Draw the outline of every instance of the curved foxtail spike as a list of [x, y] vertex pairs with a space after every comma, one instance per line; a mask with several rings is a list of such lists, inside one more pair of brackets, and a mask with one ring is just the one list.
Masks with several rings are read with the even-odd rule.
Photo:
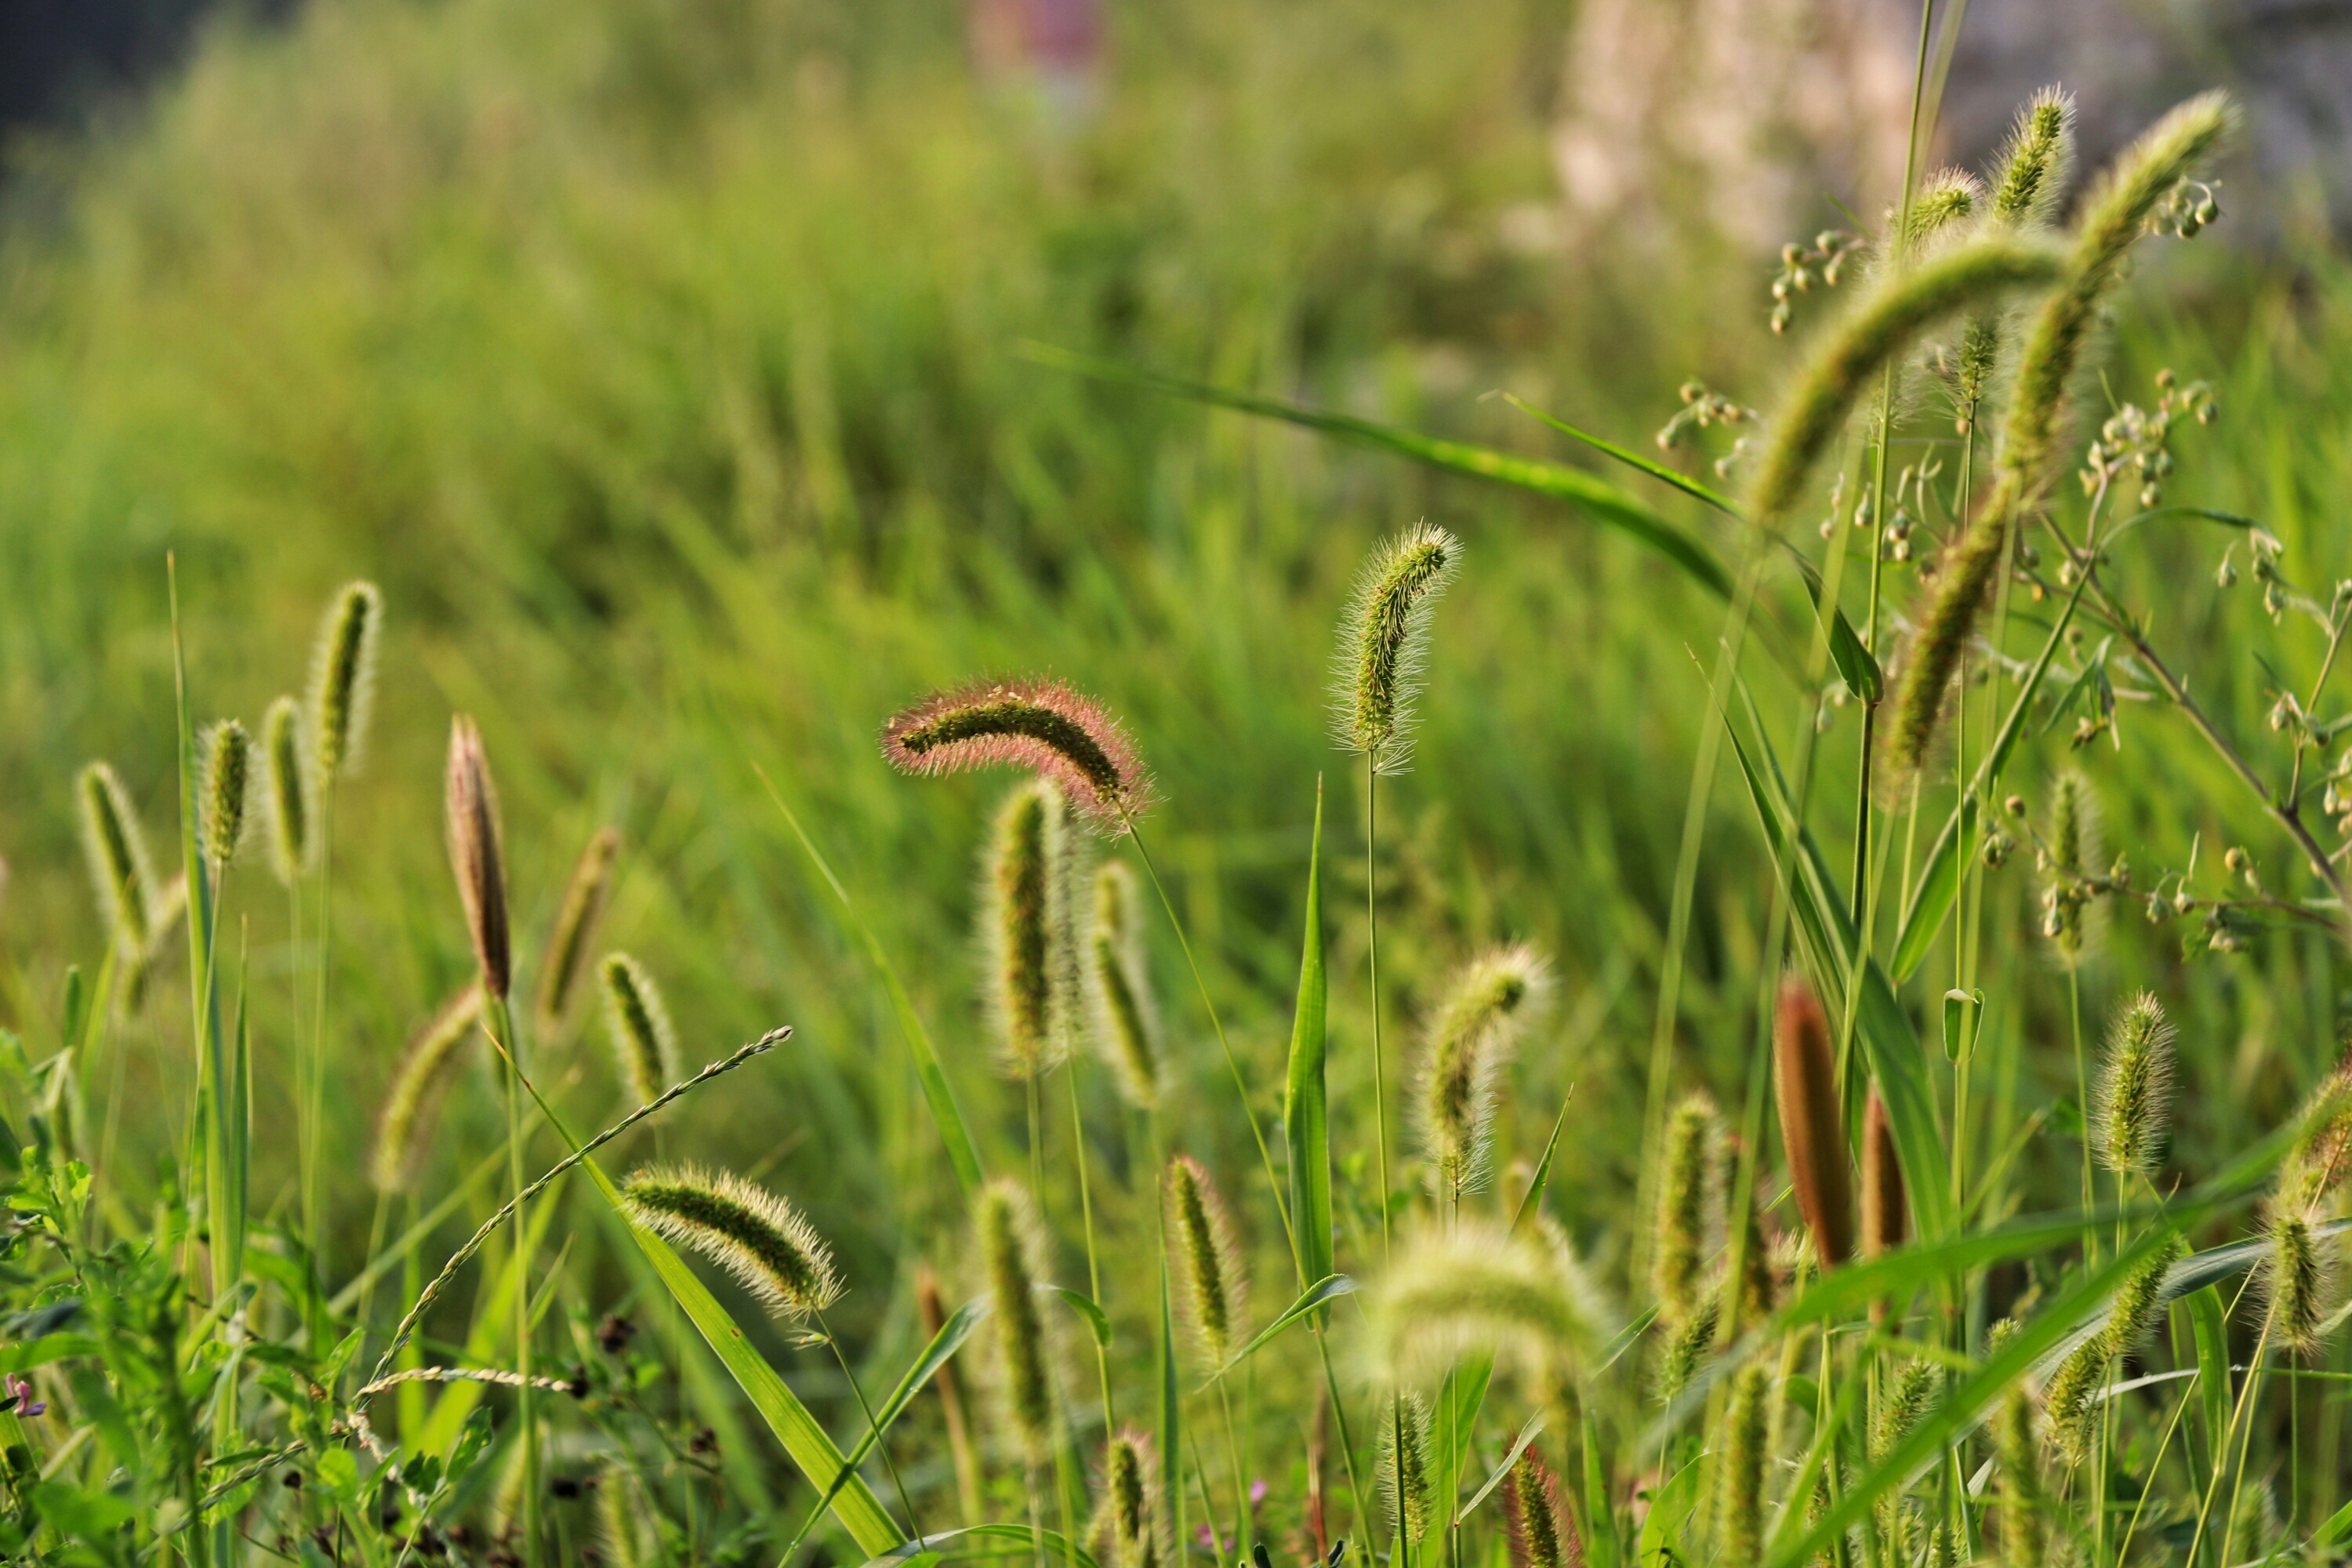
[[317, 839], [311, 825], [311, 772], [299, 706], [291, 696], [280, 696], [266, 710], [262, 733], [262, 761], [266, 776], [268, 843], [272, 870], [281, 883], [290, 887], [312, 865]]
[[1775, 1089], [1780, 1127], [1799, 1204], [1812, 1237], [1816, 1258], [1826, 1272], [1853, 1256], [1854, 1222], [1849, 1160], [1836, 1089], [1834, 1056], [1827, 1017], [1808, 984], [1793, 973], [1784, 977], [1776, 1011], [1774, 1037]]
[[469, 716], [453, 718], [446, 766], [445, 797], [448, 850], [486, 993], [502, 1003], [511, 986], [511, 954], [497, 795], [478, 731]]
[[2238, 124], [2238, 111], [2226, 94], [2215, 90], [2190, 100], [2167, 114], [2119, 159], [2088, 197], [2056, 287], [2033, 316], [2021, 347], [1993, 484], [1971, 523], [1947, 559], [1896, 696], [1896, 718], [1888, 733], [1892, 762], [1900, 773], [1915, 772], [1926, 757], [1939, 722], [1944, 696], [1990, 586], [2007, 555], [2011, 531], [2030, 525], [2040, 514], [2056, 459], [2067, 392], [2103, 299], [2158, 204], [2209, 157]]
[[2311, 1209], [2352, 1173], [2352, 1062], [2336, 1068], [2315, 1088], [2297, 1114], [2298, 1136], [2280, 1172], [2273, 1204], [2286, 1209]]
[[1027, 1460], [1034, 1465], [1046, 1461], [1053, 1450], [1055, 1418], [1050, 1345], [1034, 1289], [1045, 1274], [1045, 1243], [1029, 1195], [1009, 1178], [997, 1177], [983, 1186], [974, 1199], [973, 1220], [981, 1262], [991, 1289], [1006, 1408]]
[[198, 741], [200, 777], [198, 841], [205, 859], [217, 870], [231, 863], [247, 837], [253, 751], [250, 737], [241, 722], [231, 718], [210, 725]]
[[145, 837], [120, 779], [109, 763], [95, 761], [83, 768], [77, 780], [77, 800], [87, 861], [117, 950], [132, 962], [144, 954], [157, 923], [161, 897]]
[[2143, 1344], [2152, 1331], [2164, 1301], [2163, 1286], [2171, 1268], [2188, 1254], [2187, 1245], [2177, 1234], [2168, 1237], [2148, 1259], [2139, 1265], [2118, 1289], [2107, 1315], [2095, 1333], [2080, 1344], [2053, 1372], [2044, 1392], [2043, 1432], [2050, 1445], [2072, 1462], [2079, 1462], [2089, 1454], [2098, 1413], [2096, 1402], [2111, 1363]]
[[1669, 1326], [1686, 1324], [1698, 1310], [1705, 1282], [1705, 1268], [1723, 1225], [1724, 1194], [1720, 1180], [1726, 1135], [1713, 1100], [1702, 1091], [1693, 1093], [1674, 1108], [1665, 1129], [1653, 1257], [1653, 1286]]
[[1909, 210], [1908, 226], [1905, 230], [1907, 243], [1914, 247], [1966, 225], [1983, 206], [1987, 196], [1980, 180], [1965, 170], [1947, 168], [1928, 176], [1915, 194]]
[[2153, 994], [2142, 992], [2128, 1005], [2112, 1029], [2098, 1095], [2096, 1120], [2102, 1163], [2118, 1175], [2147, 1174], [2155, 1172], [2169, 1125], [2176, 1033]]
[[482, 993], [478, 982], [469, 982], [449, 999], [412, 1039], [395, 1068], [383, 1101], [370, 1165], [370, 1179], [377, 1191], [387, 1194], [408, 1190], [415, 1180], [435, 1116], [461, 1058], [461, 1050], [481, 1016]]
[[597, 927], [611, 893], [621, 840], [617, 830], [608, 826], [593, 835], [572, 875], [539, 973], [534, 1005], [535, 1037], [544, 1043], [559, 1031], [569, 1014], [588, 959]]
[[603, 958], [598, 970], [606, 1006], [607, 1022], [622, 1081], [637, 1104], [650, 1103], [677, 1075], [677, 1057], [675, 1032], [655, 980], [640, 963], [627, 953], [613, 952]]
[[684, 1164], [647, 1168], [632, 1175], [623, 1187], [623, 1202], [631, 1218], [675, 1244], [691, 1248], [723, 1267], [775, 1317], [792, 1322], [825, 1310], [842, 1292], [829, 1248], [790, 1202], [733, 1174]]
[[1095, 1039], [1123, 1097], [1136, 1109], [1150, 1110], [1159, 1096], [1161, 1026], [1143, 939], [1143, 918], [1137, 879], [1123, 860], [1107, 860], [1096, 873], [1091, 951]]
[[1434, 606], [1458, 566], [1461, 543], [1445, 530], [1423, 522], [1379, 545], [1366, 560], [1342, 621], [1334, 673], [1334, 739], [1342, 750], [1370, 756], [1377, 772], [1400, 772], [1410, 763], [1414, 700], [1423, 666]]
[[1244, 1330], [1247, 1282], [1231, 1220], [1221, 1196], [1205, 1168], [1189, 1155], [1178, 1154], [1170, 1161], [1167, 1177], [1170, 1231], [1181, 1289], [1178, 1298], [1181, 1313], [1211, 1370], [1223, 1367]]
[[1114, 833], [1124, 831], [1129, 818], [1140, 816], [1151, 803], [1151, 785], [1132, 740], [1103, 705], [1063, 682], [1035, 678], [978, 682], [933, 695], [893, 716], [885, 726], [880, 743], [885, 759], [902, 773], [939, 776], [997, 764], [1024, 768], [1055, 781], [1099, 829]]
[[1497, 1102], [1496, 1085], [1529, 1023], [1540, 1013], [1550, 993], [1549, 966], [1534, 949], [1521, 942], [1480, 954], [1459, 973], [1430, 1025], [1428, 1058], [1422, 1074], [1420, 1119], [1434, 1196], [1452, 1200], [1479, 1189], [1486, 1176]]
[[1750, 518], [1769, 535], [1778, 535], [1791, 516], [1820, 454], [1837, 435], [1873, 375], [1927, 326], [1956, 311], [2015, 289], [2046, 284], [2059, 278], [2061, 254], [2042, 241], [2006, 233], [1983, 236], [1909, 269], [1890, 274], [1826, 335], [1799, 376], [1770, 427], [1771, 435], [1750, 496]]
[[324, 616], [315, 647], [309, 695], [309, 715], [317, 778], [324, 784], [354, 769], [360, 760], [373, 704], [374, 673], [381, 634], [382, 595], [373, 583], [355, 580], [339, 591]]

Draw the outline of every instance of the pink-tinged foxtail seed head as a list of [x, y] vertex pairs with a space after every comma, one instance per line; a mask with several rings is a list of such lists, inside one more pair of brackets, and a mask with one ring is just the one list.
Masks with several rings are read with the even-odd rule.
[[1104, 831], [1119, 832], [1151, 803], [1150, 784], [1133, 742], [1103, 705], [1060, 681], [1037, 677], [976, 682], [931, 696], [891, 717], [880, 742], [885, 758], [902, 772], [930, 776], [995, 765], [1023, 767], [1057, 783], [1076, 806]]

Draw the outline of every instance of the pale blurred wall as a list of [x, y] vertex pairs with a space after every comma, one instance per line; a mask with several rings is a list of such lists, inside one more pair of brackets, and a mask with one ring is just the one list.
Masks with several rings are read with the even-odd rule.
[[[1759, 254], [1840, 221], [1831, 195], [1874, 219], [1899, 180], [1921, 22], [1913, 0], [1585, 0], [1567, 47], [1555, 161], [1570, 216], [1583, 235], [1611, 245], [1716, 243]], [[2249, 137], [2223, 170], [2222, 203], [2235, 237], [2273, 242], [2299, 222], [2352, 231], [2352, 0], [1970, 0], [1956, 40], [1933, 163], [1981, 166], [2003, 138], [2018, 105], [2038, 87], [2055, 81], [2076, 95], [2085, 163], [2095, 165], [2170, 103], [2208, 85], [2231, 86], [2248, 108]]]

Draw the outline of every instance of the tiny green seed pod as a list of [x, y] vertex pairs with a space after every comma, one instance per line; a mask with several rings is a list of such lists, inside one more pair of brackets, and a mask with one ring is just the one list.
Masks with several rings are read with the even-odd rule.
[[314, 839], [310, 818], [311, 782], [300, 710], [292, 697], [279, 697], [265, 713], [262, 735], [271, 867], [280, 882], [290, 888], [313, 863]]
[[2175, 1033], [2153, 994], [2143, 992], [2127, 1006], [2111, 1029], [2097, 1102], [2097, 1123], [2102, 1163], [2117, 1174], [2147, 1174], [2155, 1172], [2168, 1128], [2175, 1056]]
[[1496, 1104], [1496, 1085], [1529, 1022], [1541, 1009], [1550, 991], [1548, 967], [1532, 948], [1517, 943], [1479, 955], [1458, 974], [1430, 1026], [1428, 1054], [1421, 1082], [1421, 1125], [1433, 1190], [1440, 1199], [1458, 1201], [1465, 1193], [1478, 1191], [1486, 1176]]
[[635, 1104], [650, 1104], [678, 1074], [675, 1032], [654, 979], [637, 961], [625, 952], [607, 953], [598, 968], [605, 1004], [608, 1026], [622, 1079]]
[[1458, 565], [1461, 544], [1444, 530], [1423, 523], [1379, 545], [1367, 559], [1343, 618], [1335, 671], [1335, 740], [1342, 750], [1369, 756], [1376, 772], [1401, 772], [1410, 761], [1414, 700], [1425, 658], [1433, 608]]
[[1725, 1563], [1757, 1563], [1762, 1560], [1762, 1484], [1767, 1459], [1766, 1444], [1772, 1379], [1769, 1368], [1759, 1362], [1749, 1362], [1734, 1376], [1723, 1461], [1719, 1544]]
[[371, 1181], [379, 1193], [391, 1194], [409, 1190], [416, 1178], [436, 1113], [481, 1015], [482, 994], [478, 983], [470, 982], [446, 1002], [410, 1042], [394, 1071], [380, 1110], [370, 1168]]
[[775, 1317], [792, 1322], [824, 1311], [843, 1290], [828, 1248], [806, 1220], [787, 1200], [730, 1173], [684, 1164], [648, 1168], [631, 1176], [622, 1192], [629, 1217], [677, 1245], [693, 1249], [724, 1268]]
[[1066, 1058], [1076, 999], [1067, 967], [1074, 933], [1069, 895], [1071, 847], [1062, 794], [1053, 782], [1041, 778], [1016, 787], [999, 811], [991, 837], [983, 891], [982, 942], [991, 984], [987, 999], [995, 1027], [1001, 1064], [1015, 1079], [1027, 1079], [1049, 1071]]
[[552, 1038], [561, 1029], [571, 1010], [572, 1000], [585, 972], [593, 937], [612, 889], [620, 841], [617, 830], [606, 826], [593, 834], [571, 876], [541, 971], [534, 1003], [535, 1034], [543, 1042]]
[[486, 993], [502, 1002], [510, 992], [511, 961], [498, 799], [479, 733], [471, 719], [460, 714], [453, 719], [446, 769], [446, 795], [448, 850]]
[[133, 960], [144, 952], [158, 921], [157, 910], [160, 894], [145, 837], [121, 782], [109, 764], [98, 761], [86, 765], [77, 779], [77, 795], [85, 856], [118, 952]]
[[1045, 1247], [1029, 1194], [1008, 1178], [999, 1177], [987, 1184], [974, 1199], [974, 1226], [980, 1256], [994, 1302], [995, 1336], [1008, 1415], [1030, 1464], [1043, 1463], [1052, 1453], [1055, 1420], [1050, 1348], [1034, 1289], [1044, 1274]]
[[1528, 1447], [1513, 1466], [1503, 1492], [1511, 1568], [1581, 1568], [1584, 1559], [1583, 1545], [1573, 1518], [1562, 1502], [1559, 1482], [1533, 1445]]
[[1381, 1417], [1377, 1479], [1392, 1532], [1411, 1543], [1418, 1544], [1426, 1535], [1433, 1519], [1428, 1407], [1418, 1393], [1406, 1392], [1396, 1395]]
[[1690, 1321], [1703, 1294], [1706, 1265], [1722, 1225], [1721, 1151], [1724, 1131], [1712, 1100], [1702, 1092], [1690, 1095], [1673, 1110], [1666, 1128], [1653, 1261], [1653, 1285], [1669, 1325]]
[[199, 742], [200, 766], [198, 840], [205, 858], [217, 871], [230, 864], [243, 841], [248, 823], [247, 805], [252, 763], [252, 744], [242, 723], [231, 718], [208, 727]]
[[1123, 861], [1108, 860], [1096, 873], [1094, 927], [1091, 939], [1096, 1020], [1093, 1035], [1123, 1097], [1137, 1109], [1149, 1110], [1158, 1101], [1161, 1030], [1142, 936], [1143, 920], [1136, 878]]
[[1211, 1370], [1223, 1367], [1244, 1327], [1246, 1282], [1230, 1218], [1212, 1178], [1199, 1162], [1181, 1153], [1171, 1160], [1167, 1178], [1170, 1231], [1180, 1285], [1179, 1302], [1202, 1358]]
[[374, 677], [382, 616], [382, 595], [373, 584], [356, 580], [339, 591], [324, 616], [315, 647], [309, 696], [310, 731], [315, 749], [315, 776], [325, 785], [352, 770], [359, 759], [373, 709]]

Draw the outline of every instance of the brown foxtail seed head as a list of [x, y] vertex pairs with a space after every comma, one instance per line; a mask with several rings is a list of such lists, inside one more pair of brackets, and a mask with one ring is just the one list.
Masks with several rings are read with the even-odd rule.
[[937, 776], [993, 765], [1013, 765], [1055, 782], [1099, 830], [1117, 834], [1151, 804], [1151, 787], [1133, 742], [1100, 703], [1059, 680], [1025, 678], [998, 681], [982, 681], [933, 695], [893, 716], [885, 726], [880, 743], [885, 759], [902, 773]]
[[1585, 1561], [1583, 1543], [1572, 1516], [1562, 1503], [1559, 1481], [1531, 1444], [1513, 1466], [1503, 1494], [1511, 1568], [1581, 1568]]
[[486, 993], [502, 1002], [510, 992], [511, 963], [502, 847], [497, 795], [478, 731], [469, 716], [453, 718], [447, 761], [445, 793], [448, 850]]
[[1874, 1085], [1866, 1103], [1862, 1155], [1861, 1248], [1864, 1258], [1875, 1258], [1902, 1246], [1907, 1233], [1907, 1200], [1892, 1131], [1884, 1101]]
[[315, 842], [310, 809], [312, 794], [310, 756], [304, 742], [301, 710], [292, 697], [280, 696], [267, 710], [262, 731], [262, 762], [266, 775], [268, 841], [272, 870], [281, 883], [290, 887], [312, 864]]
[[599, 978], [605, 1003], [607, 1023], [623, 1083], [637, 1105], [651, 1103], [677, 1075], [677, 1055], [675, 1032], [653, 976], [635, 959], [623, 952], [605, 954], [599, 966]]
[[998, 1177], [985, 1184], [974, 1199], [973, 1221], [979, 1252], [993, 1300], [996, 1344], [1008, 1416], [1030, 1463], [1038, 1463], [1051, 1454], [1054, 1431], [1051, 1351], [1034, 1289], [1045, 1273], [1045, 1246], [1029, 1195], [1009, 1178]]
[[1370, 757], [1376, 772], [1401, 772], [1410, 761], [1414, 701], [1426, 658], [1429, 629], [1435, 605], [1457, 567], [1462, 546], [1448, 531], [1423, 522], [1377, 546], [1364, 563], [1342, 620], [1334, 679], [1335, 742], [1344, 750]]
[[1091, 961], [1095, 1040], [1123, 1097], [1137, 1109], [1150, 1110], [1158, 1099], [1161, 1027], [1142, 936], [1143, 921], [1137, 879], [1123, 860], [1107, 860], [1096, 873]]
[[2108, 1170], [2121, 1175], [2155, 1172], [2168, 1128], [2175, 1056], [2175, 1032], [2152, 993], [2142, 992], [2128, 1005], [2111, 1028], [2096, 1105], [2101, 1161]]
[[2032, 227], [2046, 223], [2053, 213], [2070, 173], [2073, 155], [2074, 104], [2071, 95], [2053, 86], [2042, 89], [2021, 112], [2000, 157], [2000, 176], [1991, 198], [1991, 214], [1998, 221], [2018, 227]]
[[338, 592], [322, 621], [315, 648], [309, 696], [310, 735], [316, 747], [315, 772], [322, 784], [353, 770], [361, 755], [373, 708], [375, 664], [381, 635], [382, 595], [373, 582], [354, 581]]
[[77, 778], [77, 800], [86, 858], [118, 951], [132, 958], [143, 953], [157, 925], [160, 893], [144, 835], [121, 781], [109, 764], [96, 761], [85, 766]]
[[437, 1110], [481, 1015], [482, 995], [478, 982], [469, 981], [412, 1038], [395, 1068], [381, 1109], [370, 1163], [370, 1180], [379, 1193], [391, 1194], [408, 1190], [414, 1184]]
[[217, 870], [231, 863], [245, 837], [249, 820], [247, 809], [252, 769], [252, 744], [242, 723], [231, 718], [209, 726], [199, 739], [199, 808], [198, 840], [205, 858]]
[[1704, 1269], [1723, 1225], [1724, 1198], [1720, 1179], [1725, 1132], [1713, 1101], [1702, 1091], [1685, 1098], [1672, 1110], [1665, 1131], [1653, 1258], [1653, 1286], [1669, 1325], [1688, 1322], [1697, 1307], [1705, 1281]]
[[1180, 1289], [1177, 1300], [1203, 1360], [1211, 1369], [1221, 1368], [1230, 1357], [1244, 1325], [1247, 1283], [1228, 1212], [1207, 1170], [1189, 1155], [1178, 1154], [1170, 1161], [1167, 1179], [1170, 1232], [1174, 1249]]
[[646, 1168], [631, 1176], [623, 1190], [624, 1204], [632, 1220], [723, 1267], [775, 1317], [792, 1322], [825, 1310], [843, 1291], [828, 1247], [789, 1201], [730, 1173], [684, 1164]]
[[562, 1026], [585, 970], [597, 926], [611, 893], [620, 843], [618, 831], [609, 826], [601, 828], [591, 837], [572, 872], [540, 970], [534, 1005], [536, 1036], [543, 1041], [553, 1037]]
[[1426, 1535], [1433, 1518], [1428, 1406], [1418, 1393], [1402, 1392], [1378, 1416], [1380, 1430], [1377, 1479], [1392, 1532], [1415, 1544]]
[[1422, 1073], [1420, 1119], [1433, 1190], [1443, 1200], [1479, 1190], [1487, 1175], [1498, 1080], [1530, 1022], [1542, 1011], [1550, 992], [1549, 966], [1534, 948], [1515, 943], [1478, 955], [1458, 973], [1429, 1026], [1428, 1056]]
[[1793, 973], [1784, 978], [1776, 1012], [1774, 1037], [1775, 1090], [1780, 1127], [1800, 1207], [1812, 1234], [1816, 1256], [1825, 1272], [1850, 1258], [1853, 1249], [1853, 1210], [1849, 1163], [1836, 1091], [1834, 1055], [1826, 1016], [1810, 987]]
[[1073, 853], [1063, 794], [1051, 779], [1038, 778], [1016, 786], [998, 812], [989, 842], [982, 893], [982, 945], [990, 987], [985, 998], [995, 1027], [1000, 1061], [1010, 1076], [1025, 1080], [1049, 1070], [1065, 1059], [1078, 1000], [1073, 948], [1076, 940], [1070, 874]]

